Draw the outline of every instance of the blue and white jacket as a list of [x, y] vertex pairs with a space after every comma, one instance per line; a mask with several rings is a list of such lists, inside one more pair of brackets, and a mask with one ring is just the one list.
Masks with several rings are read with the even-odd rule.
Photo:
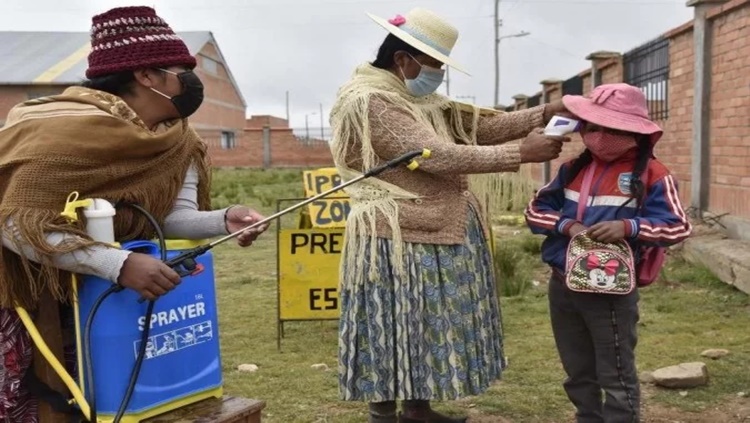
[[[598, 163], [581, 223], [588, 227], [600, 222], [622, 220], [625, 227], [626, 238], [633, 249], [637, 263], [639, 246], [669, 246], [684, 241], [693, 231], [679, 199], [677, 183], [666, 167], [655, 159], [651, 159], [641, 178], [644, 184], [646, 195], [640, 214], [635, 200], [630, 201], [630, 179], [635, 159], [608, 163]], [[567, 248], [570, 240], [568, 232], [575, 222], [582, 183], [586, 168], [581, 170], [574, 181], [568, 187], [563, 187], [567, 172], [572, 162], [563, 165], [555, 178], [538, 192], [525, 211], [525, 217], [528, 225], [533, 233], [548, 236], [542, 247], [542, 260], [560, 272], [565, 272]]]

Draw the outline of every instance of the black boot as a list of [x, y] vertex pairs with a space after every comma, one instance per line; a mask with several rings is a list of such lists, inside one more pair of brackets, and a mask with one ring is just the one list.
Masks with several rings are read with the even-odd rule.
[[426, 420], [409, 418], [404, 416], [403, 414], [399, 413], [398, 418], [398, 423], [467, 423], [467, 417], [461, 418], [452, 418], [433, 411], [432, 417], [430, 417]]
[[410, 400], [403, 403], [403, 409], [411, 411], [409, 414], [415, 414], [421, 417], [408, 417], [399, 413], [398, 420], [399, 423], [467, 423], [467, 417], [454, 418], [441, 414], [431, 409], [429, 401]]
[[396, 401], [386, 401], [388, 402], [369, 403], [369, 423], [398, 423], [398, 419], [396, 413]]

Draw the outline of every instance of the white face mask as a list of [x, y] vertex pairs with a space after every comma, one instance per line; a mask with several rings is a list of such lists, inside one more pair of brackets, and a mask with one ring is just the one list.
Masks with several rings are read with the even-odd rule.
[[400, 68], [407, 90], [413, 95], [417, 97], [425, 96], [434, 93], [444, 81], [445, 70], [441, 69], [436, 69], [422, 64], [410, 55], [413, 60], [419, 64], [421, 68], [420, 72], [415, 79], [410, 79], [406, 78], [402, 68]]

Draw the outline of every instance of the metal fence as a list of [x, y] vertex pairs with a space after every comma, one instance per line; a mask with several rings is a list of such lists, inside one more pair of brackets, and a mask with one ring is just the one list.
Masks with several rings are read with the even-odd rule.
[[541, 102], [541, 98], [542, 94], [540, 93], [536, 95], [528, 98], [527, 101], [527, 107], [530, 108], [538, 106]]
[[578, 75], [563, 81], [562, 86], [562, 95], [583, 95], [583, 78]]
[[624, 54], [623, 59], [624, 79], [626, 83], [639, 87], [644, 93], [647, 99], [651, 120], [666, 120], [668, 116], [669, 55], [669, 39], [660, 37]]

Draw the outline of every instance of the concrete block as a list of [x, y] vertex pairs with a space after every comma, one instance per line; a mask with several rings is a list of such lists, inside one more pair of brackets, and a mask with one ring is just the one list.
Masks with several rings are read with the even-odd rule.
[[721, 280], [750, 295], [750, 242], [711, 236], [692, 238], [685, 242], [684, 253], [685, 258], [694, 263], [699, 263], [705, 266]]
[[725, 226], [727, 233], [730, 238], [746, 241], [750, 241], [750, 220], [732, 216], [725, 216], [720, 219], [721, 224]]

